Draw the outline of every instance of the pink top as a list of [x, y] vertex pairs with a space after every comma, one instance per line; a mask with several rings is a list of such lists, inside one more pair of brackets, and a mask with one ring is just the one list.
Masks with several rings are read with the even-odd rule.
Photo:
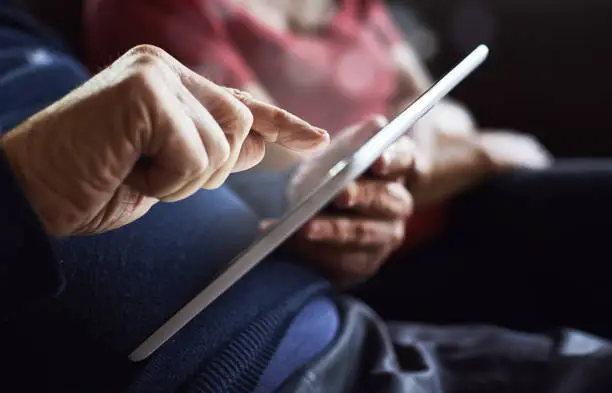
[[396, 73], [390, 47], [402, 38], [388, 17], [381, 0], [341, 0], [338, 11], [330, 22], [314, 35], [300, 36], [288, 33], [282, 34], [260, 22], [258, 18], [227, 0], [88, 0], [86, 11], [86, 27], [89, 65], [95, 69], [104, 66], [128, 49], [138, 44], [147, 43], [162, 47], [183, 62], [218, 83], [238, 87], [253, 81], [259, 82], [282, 107], [333, 133], [357, 122], [372, 114], [386, 114], [396, 91]]
[[[372, 114], [387, 114], [396, 92], [397, 76], [390, 48], [402, 40], [400, 33], [390, 19], [382, 0], [339, 0], [339, 9], [331, 21], [314, 34], [305, 36], [279, 32], [264, 24], [256, 17], [228, 0], [86, 0], [85, 28], [88, 65], [94, 70], [104, 67], [133, 46], [141, 44], [153, 44], [166, 50], [181, 61], [217, 83], [240, 88], [251, 81], [263, 85], [279, 105], [333, 134], [362, 120]], [[407, 228], [409, 243], [417, 243], [438, 230], [445, 216], [442, 210], [435, 208], [428, 212], [422, 211], [412, 217]]]

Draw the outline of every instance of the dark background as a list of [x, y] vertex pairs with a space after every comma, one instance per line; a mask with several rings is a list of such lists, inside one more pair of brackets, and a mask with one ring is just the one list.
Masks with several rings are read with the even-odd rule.
[[[437, 33], [438, 50], [428, 63], [436, 76], [441, 74], [479, 43], [487, 43], [491, 49], [491, 56], [485, 66], [456, 90], [456, 97], [468, 103], [484, 126], [508, 127], [536, 134], [555, 154], [566, 156], [595, 155], [612, 155], [612, 44], [612, 1], [600, 0], [414, 0], [408, 4], [415, 9], [421, 22]], [[402, 10], [409, 2], [393, 0], [392, 5], [398, 20], [402, 23]]]
[[[408, 33], [414, 32], [415, 21], [409, 12], [415, 11], [418, 23], [432, 29], [437, 41], [436, 49], [428, 61], [434, 75], [440, 75], [451, 67], [472, 48], [480, 43], [487, 43], [492, 51], [488, 63], [456, 90], [455, 96], [468, 104], [484, 126], [512, 128], [535, 134], [558, 156], [577, 156], [612, 155], [612, 57], [609, 52], [612, 48], [612, 0], [388, 0], [397, 19]], [[49, 23], [63, 32], [78, 48], [80, 44], [80, 0], [19, 0], [26, 3]]]

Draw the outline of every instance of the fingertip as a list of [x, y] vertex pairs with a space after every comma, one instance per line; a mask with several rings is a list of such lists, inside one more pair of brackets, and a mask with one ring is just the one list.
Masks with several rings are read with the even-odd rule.
[[320, 134], [323, 139], [328, 142], [329, 142], [331, 138], [329, 132], [326, 130], [320, 128], [316, 128], [316, 129]]
[[328, 147], [331, 142], [331, 138], [330, 134], [326, 131], [322, 129], [317, 129], [320, 134], [318, 138], [317, 145], [316, 144], [315, 150], [320, 150]]
[[349, 208], [351, 200], [350, 201], [350, 196], [346, 190], [345, 190], [338, 196], [334, 202], [334, 205], [339, 208]]
[[330, 134], [325, 130], [317, 127], [311, 127], [312, 133], [312, 137], [311, 137], [316, 144], [317, 148], [326, 147], [330, 144], [331, 138]]
[[322, 129], [314, 127], [309, 127], [309, 129], [305, 132], [300, 133], [301, 135], [292, 134], [277, 141], [280, 145], [294, 151], [301, 152], [316, 152], [326, 148], [330, 145], [331, 138], [328, 132]]
[[384, 176], [389, 174], [389, 169], [392, 159], [388, 152], [384, 152], [381, 156], [379, 156], [372, 166], [371, 170], [375, 175]]
[[333, 203], [339, 208], [350, 208], [355, 206], [357, 197], [357, 186], [356, 182], [351, 182], [341, 193], [336, 199]]

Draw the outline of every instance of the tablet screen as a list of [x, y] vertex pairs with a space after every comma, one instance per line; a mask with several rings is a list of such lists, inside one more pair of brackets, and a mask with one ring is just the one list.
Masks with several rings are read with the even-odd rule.
[[[232, 245], [221, 254], [226, 260], [218, 261], [219, 270], [208, 283], [203, 283], [202, 291], [190, 301], [137, 348], [130, 356], [131, 361], [140, 361], [145, 359], [232, 286], [266, 257], [277, 250], [280, 245], [306, 222], [329, 204], [348, 183], [363, 174], [383, 151], [406, 132], [439, 101], [484, 61], [488, 53], [488, 48], [480, 46], [416, 100], [405, 110], [383, 127], [380, 122], [374, 121], [364, 128], [349, 128], [338, 136], [325, 151], [311, 158], [303, 158], [275, 147], [269, 150], [265, 162], [252, 170], [232, 175], [221, 191], [211, 191], [211, 193], [225, 192], [224, 202], [237, 204], [231, 217], [218, 219], [234, 221]], [[221, 230], [232, 223], [219, 221], [219, 238], [210, 240], [228, 245]], [[267, 220], [274, 220], [264, 230], [261, 223]], [[236, 240], [236, 232], [244, 238]]]

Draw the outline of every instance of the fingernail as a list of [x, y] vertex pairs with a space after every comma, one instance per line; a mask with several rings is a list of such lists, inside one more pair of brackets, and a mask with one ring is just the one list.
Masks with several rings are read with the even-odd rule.
[[310, 153], [321, 150], [327, 147], [330, 142], [330, 138], [327, 132], [320, 133], [319, 129], [312, 128], [312, 132], [303, 132], [296, 135], [289, 135], [285, 137], [282, 144], [286, 146], [289, 145], [291, 150]]
[[328, 146], [330, 142], [331, 139], [329, 133], [326, 131], [318, 128], [314, 128], [315, 133], [317, 134], [313, 134], [312, 138], [310, 139], [317, 143], [311, 148], [317, 149], [316, 150], [324, 148]]
[[312, 130], [321, 135], [328, 135], [328, 132], [326, 130], [316, 127], [315, 128], [313, 125]]
[[318, 127], [313, 126], [308, 124], [300, 124], [295, 130], [305, 138], [310, 139], [319, 139], [325, 137], [329, 135], [327, 131]]

